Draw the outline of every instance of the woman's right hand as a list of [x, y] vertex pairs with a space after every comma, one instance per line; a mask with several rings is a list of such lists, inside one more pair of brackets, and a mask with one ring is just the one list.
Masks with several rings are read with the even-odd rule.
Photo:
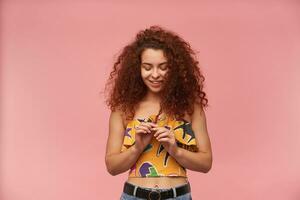
[[153, 132], [152, 129], [153, 127], [157, 127], [157, 125], [151, 122], [141, 122], [139, 125], [135, 126], [135, 148], [140, 151], [143, 151], [145, 148], [150, 142], [153, 136]]

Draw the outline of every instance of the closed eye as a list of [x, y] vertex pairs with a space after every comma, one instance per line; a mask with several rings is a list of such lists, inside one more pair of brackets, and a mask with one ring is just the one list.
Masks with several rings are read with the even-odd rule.
[[160, 68], [160, 69], [164, 71], [168, 69], [168, 67], [165, 63], [165, 65], [161, 65]]
[[143, 65], [143, 68], [148, 71], [151, 70], [152, 67], [148, 65]]

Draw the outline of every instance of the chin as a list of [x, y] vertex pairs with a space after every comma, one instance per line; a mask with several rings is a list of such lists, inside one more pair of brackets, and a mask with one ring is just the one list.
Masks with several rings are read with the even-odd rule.
[[156, 89], [158, 90], [152, 89], [147, 90], [153, 93], [157, 93], [161, 92], [161, 89]]
[[148, 91], [151, 91], [153, 93], [160, 93], [162, 90], [162, 88], [148, 88]]

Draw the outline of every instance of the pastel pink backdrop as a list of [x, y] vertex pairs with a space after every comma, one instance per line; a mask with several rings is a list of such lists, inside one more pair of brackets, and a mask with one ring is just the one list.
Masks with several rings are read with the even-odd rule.
[[108, 123], [109, 111], [99, 93], [103, 88], [117, 53], [131, 40], [138, 31], [154, 24], [158, 24], [176, 32], [189, 42], [198, 53], [199, 60], [206, 79], [205, 89], [208, 95], [210, 107], [206, 110], [208, 127], [213, 149], [213, 167], [208, 174], [188, 171], [194, 199], [231, 200], [285, 199], [292, 200], [300, 199], [300, 138], [299, 134], [300, 70], [300, 5], [299, 1], [286, 0], [276, 1], [267, 0], [261, 1], [192, 1], [184, 3], [180, 1], [67, 1], [39, 1], [3, 0], [1, 4], [1, 155], [1, 200], [82, 200], [119, 199], [127, 173], [116, 176], [108, 175], [104, 161], [105, 146], [108, 133]]

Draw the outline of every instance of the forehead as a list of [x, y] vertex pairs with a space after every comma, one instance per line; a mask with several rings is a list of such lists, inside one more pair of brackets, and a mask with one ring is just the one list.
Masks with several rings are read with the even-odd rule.
[[141, 57], [141, 61], [144, 62], [155, 64], [158, 64], [162, 62], [166, 62], [167, 60], [167, 59], [164, 54], [163, 50], [159, 49], [153, 49], [147, 48], [149, 49], [146, 49], [142, 52]]

